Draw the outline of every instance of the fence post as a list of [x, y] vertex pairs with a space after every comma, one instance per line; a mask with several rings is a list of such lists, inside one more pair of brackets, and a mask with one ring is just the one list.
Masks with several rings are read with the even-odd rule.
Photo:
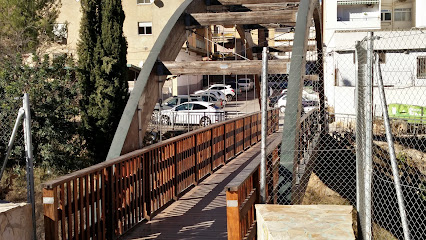
[[364, 185], [365, 193], [365, 231], [363, 239], [368, 240], [372, 238], [371, 211], [371, 203], [372, 199], [371, 196], [372, 174], [372, 149], [373, 127], [372, 123], [373, 121], [373, 55], [374, 48], [373, 43], [373, 32], [369, 32], [367, 36], [367, 63], [366, 80], [365, 103], [366, 110], [365, 121], [366, 126], [365, 129], [366, 142], [365, 155], [365, 162], [364, 175], [365, 187]]
[[231, 191], [227, 190], [226, 192], [227, 212], [227, 224], [228, 240], [238, 240], [242, 239], [241, 229], [240, 222], [239, 203], [238, 202], [238, 191]]
[[34, 177], [33, 156], [31, 126], [31, 118], [30, 109], [29, 96], [26, 92], [23, 97], [23, 107], [25, 112], [23, 124], [25, 144], [26, 157], [27, 183], [27, 198], [28, 202], [32, 204], [32, 212], [33, 234], [33, 239], [37, 239], [36, 230], [35, 200], [34, 185]]
[[52, 189], [48, 189], [44, 188], [43, 191], [43, 201], [44, 217], [45, 235], [45, 239], [47, 240], [51, 240], [58, 239], [58, 207], [57, 194], [56, 187]]
[[260, 197], [261, 203], [265, 203], [266, 199], [265, 188], [266, 190], [266, 142], [268, 127], [268, 123], [267, 100], [267, 90], [268, 80], [267, 78], [268, 64], [267, 47], [264, 47], [262, 54], [262, 93], [261, 97], [262, 101], [261, 109], [262, 117], [261, 126], [262, 124], [261, 131], [261, 153], [260, 176]]
[[379, 89], [379, 93], [382, 105], [383, 110], [383, 114], [387, 139], [389, 151], [391, 162], [392, 171], [394, 180], [400, 214], [403, 230], [405, 240], [409, 240], [410, 238], [408, 223], [407, 216], [405, 210], [405, 206], [402, 192], [398, 167], [394, 146], [388, 111], [387, 110], [387, 104], [382, 76], [380, 62], [377, 56], [377, 61], [379, 77], [378, 81]]

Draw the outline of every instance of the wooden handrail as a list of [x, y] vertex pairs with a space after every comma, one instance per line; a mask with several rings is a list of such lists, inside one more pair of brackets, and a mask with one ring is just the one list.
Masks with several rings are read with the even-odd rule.
[[[240, 174], [233, 179], [225, 188], [227, 203], [227, 220], [228, 240], [255, 239], [256, 235], [256, 222], [254, 205], [260, 201], [259, 185], [260, 175], [260, 163], [261, 157], [259, 154], [252, 162], [245, 167]], [[276, 203], [277, 200], [275, 194], [277, 190], [278, 178], [279, 151], [282, 141], [282, 133], [278, 136], [274, 136], [273, 139], [268, 139], [267, 147], [266, 151], [268, 160], [266, 165], [267, 179], [266, 199], [267, 203]], [[310, 125], [315, 122], [315, 118], [317, 117], [318, 109], [313, 109], [301, 117], [301, 140], [305, 135], [308, 140], [307, 147], [315, 137], [310, 134], [304, 130], [310, 130]], [[300, 143], [300, 146], [305, 147], [303, 143]]]
[[[188, 188], [196, 184], [221, 165], [225, 164], [237, 154], [260, 140], [260, 113], [254, 113], [219, 123], [184, 134], [124, 155], [112, 160], [89, 167], [44, 183], [43, 197], [46, 239], [78, 239], [82, 238], [105, 239], [115, 239], [144, 219], [149, 219], [168, 204], [176, 199]], [[269, 113], [269, 129], [277, 130], [279, 109], [271, 109]]]

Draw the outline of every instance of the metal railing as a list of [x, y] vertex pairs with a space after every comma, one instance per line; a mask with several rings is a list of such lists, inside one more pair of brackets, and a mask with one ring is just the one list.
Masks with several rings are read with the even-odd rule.
[[[43, 199], [46, 239], [115, 239], [144, 219], [149, 219], [168, 204], [179, 197], [187, 189], [196, 184], [235, 156], [260, 140], [260, 112], [247, 115], [208, 126], [124, 155], [110, 161], [104, 162], [45, 183], [43, 191]], [[278, 109], [273, 109], [269, 111], [268, 125], [270, 134], [278, 129]]]

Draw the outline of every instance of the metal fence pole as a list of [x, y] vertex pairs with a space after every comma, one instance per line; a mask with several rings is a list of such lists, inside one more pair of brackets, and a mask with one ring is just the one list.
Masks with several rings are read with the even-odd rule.
[[36, 233], [36, 227], [35, 204], [34, 186], [33, 159], [32, 145], [31, 124], [31, 117], [30, 110], [29, 97], [26, 92], [23, 97], [23, 106], [25, 113], [24, 124], [25, 153], [26, 152], [27, 184], [27, 199], [30, 204], [31, 202], [32, 208], [33, 234], [33, 239], [35, 240], [37, 238]]
[[371, 212], [372, 194], [371, 192], [372, 188], [372, 156], [373, 158], [372, 150], [373, 128], [373, 54], [374, 48], [373, 43], [373, 39], [374, 35], [372, 31], [367, 34], [367, 63], [366, 78], [365, 101], [365, 130], [366, 142], [364, 167], [365, 195], [365, 225], [364, 240], [370, 240], [372, 237], [372, 216]]
[[387, 109], [387, 104], [382, 76], [380, 62], [377, 56], [377, 61], [379, 77], [378, 79], [379, 91], [380, 98], [382, 105], [384, 122], [389, 151], [392, 169], [393, 177], [395, 185], [395, 188], [397, 196], [399, 209], [403, 230], [405, 240], [409, 240], [410, 238], [408, 223], [402, 191], [401, 186], [400, 179], [396, 157], [391, 129], [390, 124], [389, 115]]
[[25, 112], [23, 108], [20, 108], [18, 112], [18, 115], [16, 120], [15, 123], [12, 134], [9, 141], [2, 168], [0, 172], [0, 181], [6, 168], [8, 159], [13, 146], [16, 135], [17, 134], [20, 122], [24, 116]]
[[260, 191], [261, 203], [266, 203], [266, 164], [267, 158], [266, 147], [267, 127], [268, 123], [267, 118], [268, 120], [267, 113], [267, 96], [268, 96], [267, 92], [268, 78], [268, 62], [267, 47], [264, 47], [262, 54], [262, 92], [261, 97], [262, 101], [261, 110], [261, 115], [262, 119], [261, 124], [261, 154], [260, 177]]

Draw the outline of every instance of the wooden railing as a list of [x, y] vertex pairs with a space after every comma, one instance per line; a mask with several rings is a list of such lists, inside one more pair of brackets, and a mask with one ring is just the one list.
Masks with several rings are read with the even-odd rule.
[[[115, 239], [144, 219], [149, 219], [168, 204], [179, 197], [185, 190], [197, 183], [236, 155], [260, 140], [260, 113], [254, 113], [203, 128], [124, 155], [110, 161], [104, 162], [59, 178], [43, 184], [43, 197], [45, 232], [46, 239]], [[278, 129], [278, 109], [269, 110], [268, 125], [271, 133]]]
[[[255, 239], [256, 235], [256, 222], [254, 205], [260, 202], [259, 182], [260, 180], [260, 161], [261, 157], [259, 154], [250, 164], [245, 167], [241, 173], [228, 184], [226, 188], [227, 210], [227, 228], [229, 240]], [[299, 137], [299, 148], [303, 151], [298, 151], [297, 159], [295, 164], [297, 164], [297, 169], [301, 168], [303, 164], [311, 163], [310, 159], [306, 159], [306, 156], [313, 156], [312, 151], [317, 143], [320, 131], [318, 118], [320, 112], [316, 109], [309, 112], [301, 118], [301, 125]], [[282, 135], [277, 136], [269, 139], [266, 151], [267, 155], [266, 172], [266, 203], [279, 203], [278, 195], [279, 175], [280, 153], [282, 139]], [[307, 171], [312, 167], [307, 168], [303, 165], [304, 171], [295, 173], [296, 178], [303, 179], [309, 178], [311, 172]], [[297, 186], [300, 190], [300, 181], [297, 181]], [[303, 189], [307, 187], [303, 185]]]
[[[254, 205], [260, 202], [259, 182], [260, 178], [259, 172], [261, 155], [258, 155], [250, 164], [246, 166], [240, 174], [229, 183], [225, 189], [226, 190], [227, 210], [227, 225], [228, 239], [232, 240], [251, 239], [255, 239], [256, 235], [256, 226]], [[278, 180], [278, 169], [273, 166], [279, 163], [279, 159], [278, 150], [282, 141], [280, 133], [268, 144], [267, 151], [268, 157], [270, 160], [267, 165], [267, 182]], [[267, 200], [272, 198], [268, 198], [268, 190], [267, 192]]]

